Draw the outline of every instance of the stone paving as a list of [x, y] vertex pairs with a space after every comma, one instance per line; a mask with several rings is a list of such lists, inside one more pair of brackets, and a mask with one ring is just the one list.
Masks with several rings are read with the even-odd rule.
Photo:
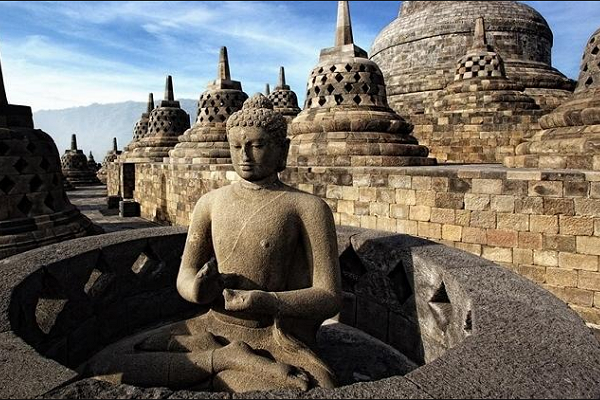
[[67, 192], [70, 201], [86, 216], [96, 224], [103, 228], [106, 233], [132, 229], [146, 228], [160, 226], [158, 224], [139, 217], [131, 217], [125, 218], [119, 217], [119, 209], [108, 209], [106, 200], [107, 194], [106, 186], [99, 185], [97, 186], [81, 187], [76, 190]]

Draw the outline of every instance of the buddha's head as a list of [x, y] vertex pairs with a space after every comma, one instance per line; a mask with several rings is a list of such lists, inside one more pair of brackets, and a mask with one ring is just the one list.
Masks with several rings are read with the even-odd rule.
[[274, 111], [272, 103], [261, 93], [257, 93], [245, 102], [241, 110], [231, 115], [227, 122], [227, 132], [233, 167], [242, 179], [253, 182], [260, 181], [277, 175], [277, 173], [285, 169], [290, 142], [287, 136], [287, 126], [284, 117], [279, 113]]

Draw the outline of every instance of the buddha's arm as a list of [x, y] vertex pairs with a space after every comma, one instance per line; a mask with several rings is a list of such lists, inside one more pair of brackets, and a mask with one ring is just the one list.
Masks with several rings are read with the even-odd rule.
[[207, 304], [213, 301], [222, 292], [223, 286], [213, 257], [213, 249], [211, 237], [211, 224], [209, 203], [203, 197], [197, 203], [192, 214], [192, 219], [190, 224], [179, 271], [177, 278], [177, 289], [180, 295], [188, 301], [200, 304]]
[[313, 259], [313, 282], [310, 288], [279, 292], [225, 290], [224, 295], [226, 302], [226, 308], [230, 310], [241, 310], [287, 317], [315, 319], [324, 319], [334, 316], [341, 309], [341, 281], [335, 227], [332, 214], [325, 202], [320, 201], [300, 215], [305, 229], [302, 233], [307, 259]]

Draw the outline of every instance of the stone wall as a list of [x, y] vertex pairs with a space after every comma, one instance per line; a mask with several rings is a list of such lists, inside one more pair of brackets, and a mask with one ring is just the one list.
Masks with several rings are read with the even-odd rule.
[[[497, 165], [447, 166], [432, 167], [357, 167], [353, 168], [289, 167], [282, 174], [282, 179], [293, 186], [324, 198], [333, 210], [336, 224], [410, 234], [438, 241], [499, 263], [540, 284], [566, 302], [588, 322], [600, 325], [600, 172], [578, 171], [553, 171], [509, 169]], [[178, 225], [188, 225], [190, 213], [199, 197], [206, 192], [228, 184], [238, 177], [230, 166], [137, 164], [135, 199], [141, 204], [142, 216], [151, 220]]]

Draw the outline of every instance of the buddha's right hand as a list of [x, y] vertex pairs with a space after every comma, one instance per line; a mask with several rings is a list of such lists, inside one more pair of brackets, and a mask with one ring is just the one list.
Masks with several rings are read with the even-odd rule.
[[220, 273], [219, 273], [216, 260], [213, 256], [209, 261], [205, 263], [195, 276], [196, 299], [199, 304], [208, 304], [213, 302], [216, 298], [220, 296], [224, 287], [224, 283]]

